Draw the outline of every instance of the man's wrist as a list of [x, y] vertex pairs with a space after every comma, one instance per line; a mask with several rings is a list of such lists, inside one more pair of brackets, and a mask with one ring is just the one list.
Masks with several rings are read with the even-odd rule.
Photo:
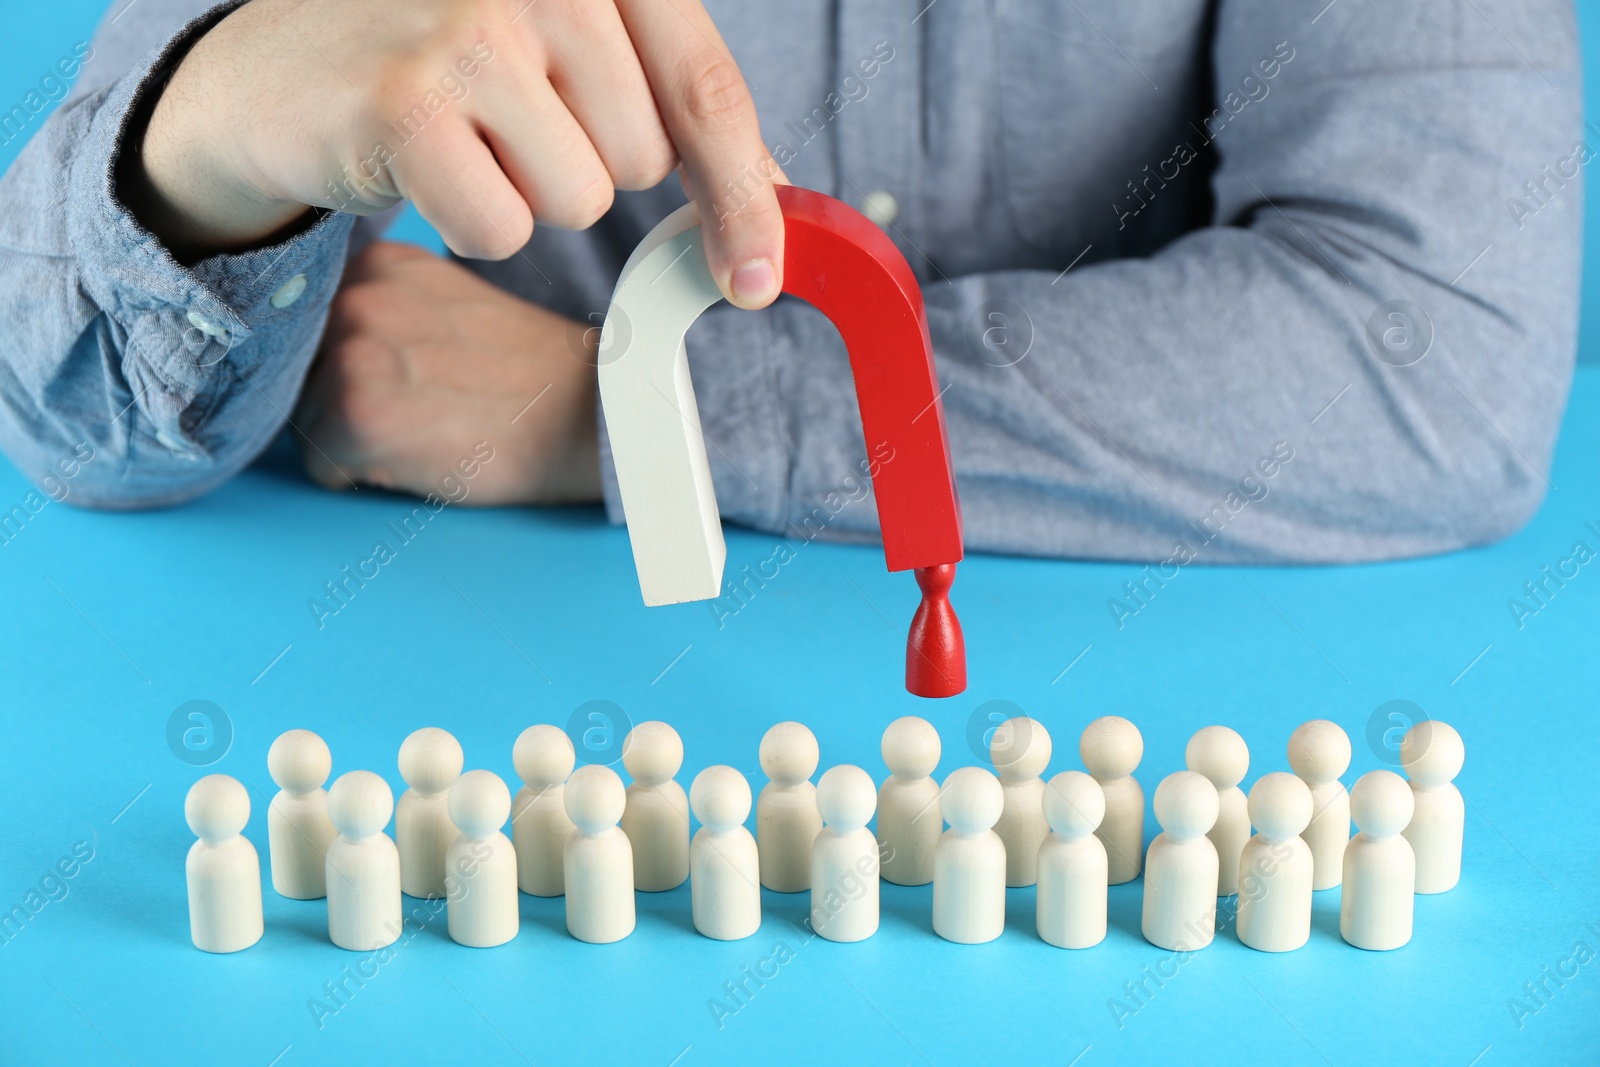
[[165, 84], [138, 105], [126, 128], [126, 146], [118, 162], [117, 194], [137, 220], [148, 229], [182, 262], [195, 262], [218, 253], [247, 251], [282, 241], [312, 223], [316, 217], [307, 205], [270, 199], [241, 179], [227, 148], [219, 142], [217, 124], [210, 121], [202, 101], [209, 98], [203, 69], [205, 37], [200, 37]]

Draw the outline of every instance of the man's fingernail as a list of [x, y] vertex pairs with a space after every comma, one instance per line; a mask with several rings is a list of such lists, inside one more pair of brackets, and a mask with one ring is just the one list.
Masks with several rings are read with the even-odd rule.
[[764, 303], [776, 295], [776, 276], [772, 263], [765, 258], [748, 261], [732, 273], [732, 291], [739, 303], [752, 305]]

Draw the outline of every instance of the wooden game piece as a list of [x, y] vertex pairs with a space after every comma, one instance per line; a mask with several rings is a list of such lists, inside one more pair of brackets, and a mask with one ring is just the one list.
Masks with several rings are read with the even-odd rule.
[[937, 566], [916, 568], [913, 572], [923, 598], [914, 614], [907, 638], [906, 689], [916, 695], [933, 698], [954, 696], [964, 691], [967, 683], [964, 635], [955, 611], [949, 600], [949, 591], [955, 579], [956, 564], [950, 563]]
[[446, 854], [457, 833], [448, 811], [448, 789], [461, 772], [465, 758], [457, 740], [444, 729], [426, 727], [413, 732], [403, 741], [399, 753], [399, 772], [409, 788], [401, 795], [395, 814], [395, 841], [400, 854], [403, 892], [414, 897], [433, 899], [445, 897]]
[[242, 835], [250, 810], [249, 796], [243, 785], [228, 775], [212, 774], [199, 779], [189, 790], [185, 802], [185, 819], [197, 839], [186, 855], [186, 877], [192, 942], [202, 951], [227, 954], [247, 948], [259, 941], [264, 927], [259, 857], [252, 843]]
[[817, 784], [817, 804], [824, 826], [813, 841], [810, 880], [812, 929], [821, 936], [835, 942], [856, 942], [871, 936], [879, 927], [879, 852], [876, 838], [868, 826], [876, 807], [876, 787], [866, 772], [857, 766], [838, 765], [824, 773]]
[[1059, 772], [1046, 784], [1041, 805], [1051, 830], [1037, 852], [1036, 928], [1041, 939], [1057, 947], [1073, 949], [1089, 948], [1103, 941], [1107, 928], [1108, 896], [1108, 862], [1106, 849], [1094, 832], [1105, 816], [1104, 790], [1090, 775], [1076, 771]]
[[513, 748], [513, 764], [523, 784], [512, 804], [512, 834], [518, 869], [518, 883], [521, 891], [540, 898], [564, 895], [563, 852], [573, 825], [567, 815], [564, 800], [564, 784], [575, 767], [575, 752], [571, 741], [559, 727], [538, 723], [521, 732]]
[[1405, 945], [1412, 936], [1416, 866], [1413, 849], [1402, 833], [1414, 814], [1414, 796], [1407, 782], [1389, 770], [1375, 770], [1360, 777], [1350, 791], [1350, 810], [1359, 831], [1344, 849], [1340, 925], [1341, 936], [1351, 945], [1368, 950], [1391, 950]]
[[1041, 776], [1052, 756], [1052, 741], [1043, 723], [1027, 717], [1014, 717], [1001, 724], [991, 736], [990, 757], [1003, 789], [1004, 803], [1002, 814], [994, 829], [1006, 847], [1007, 887], [1023, 887], [1035, 884], [1038, 849], [1049, 831], [1043, 808], [1045, 784]]
[[[705, 260], [698, 208], [688, 205], [671, 214], [646, 236], [623, 266], [601, 334], [599, 384], [620, 493], [644, 601], [651, 606], [720, 596], [726, 552], [684, 346], [688, 326], [721, 297]], [[868, 450], [893, 449], [895, 462], [882, 465], [872, 479], [889, 570], [952, 568], [962, 557], [961, 525], [925, 311], [916, 277], [892, 241], [858, 211], [822, 193], [785, 185], [776, 189], [785, 221], [784, 291], [812, 303], [837, 326], [850, 357]], [[948, 696], [965, 686], [965, 660], [955, 616], [944, 597], [951, 575], [929, 571], [921, 625], [914, 625], [907, 651], [907, 688], [921, 696]]]
[[1350, 835], [1350, 797], [1339, 779], [1348, 768], [1351, 756], [1350, 740], [1342, 728], [1329, 720], [1311, 720], [1296, 728], [1289, 741], [1287, 754], [1291, 769], [1311, 788], [1314, 814], [1302, 837], [1312, 852], [1314, 868], [1313, 889], [1322, 890], [1340, 885], [1343, 871], [1343, 854]]
[[567, 812], [575, 827], [569, 836], [564, 852], [564, 868], [567, 924], [569, 932], [579, 940], [600, 944], [618, 941], [632, 933], [636, 920], [632, 848], [618, 824], [626, 806], [626, 792], [619, 776], [607, 766], [592, 764], [578, 768], [567, 781], [564, 796]]
[[696, 930], [707, 937], [719, 940], [738, 940], [753, 935], [761, 925], [760, 871], [756, 840], [743, 825], [751, 810], [751, 792], [745, 777], [732, 767], [717, 765], [702, 770], [691, 783], [690, 802], [695, 817], [703, 824], [691, 840], [690, 853], [692, 911]]
[[759, 765], [770, 780], [758, 796], [756, 808], [761, 885], [777, 892], [802, 892], [810, 887], [811, 846], [823, 823], [817, 808], [815, 787], [809, 780], [819, 764], [819, 747], [810, 729], [797, 722], [780, 722], [767, 731], [759, 745]]
[[336, 833], [327, 813], [327, 790], [323, 787], [331, 771], [331, 755], [325, 742], [310, 730], [294, 729], [281, 734], [270, 747], [267, 758], [269, 773], [280, 789], [270, 803], [268, 813], [269, 855], [273, 887], [280, 895], [293, 899], [319, 899], [326, 896], [325, 868], [326, 852]]
[[1248, 771], [1249, 753], [1243, 737], [1226, 726], [1215, 725], [1205, 727], [1195, 733], [1186, 747], [1186, 765], [1188, 770], [1204, 774], [1218, 790], [1219, 812], [1217, 820], [1208, 835], [1219, 854], [1219, 897], [1238, 893], [1239, 858], [1250, 836], [1250, 818], [1247, 808], [1247, 798], [1239, 786]]
[[1151, 842], [1146, 861], [1141, 931], [1146, 939], [1158, 947], [1175, 951], [1194, 951], [1208, 946], [1214, 938], [1219, 867], [1216, 848], [1206, 835], [1216, 821], [1219, 805], [1216, 789], [1204, 775], [1182, 770], [1168, 776], [1158, 786], [1153, 800], [1154, 814], [1163, 831]]
[[977, 944], [994, 940], [1003, 932], [1005, 917], [1005, 845], [992, 829], [1004, 810], [1004, 792], [996, 776], [979, 767], [963, 767], [952, 772], [945, 780], [940, 797], [941, 818], [951, 827], [942, 834], [936, 849], [933, 888], [933, 929], [940, 937], [956, 943]]
[[1310, 822], [1314, 805], [1309, 787], [1293, 773], [1275, 772], [1260, 777], [1248, 796], [1248, 818], [1258, 831], [1241, 850], [1236, 880], [1238, 896], [1237, 935], [1242, 943], [1259, 951], [1280, 952], [1301, 948], [1310, 937], [1314, 864], [1309, 846], [1299, 836]]
[[326, 871], [329, 937], [336, 946], [355, 951], [373, 951], [393, 943], [402, 931], [401, 871], [399, 854], [395, 843], [384, 831], [395, 808], [389, 785], [372, 771], [349, 771], [335, 781], [329, 792], [329, 816], [339, 834], [328, 848]]
[[1416, 863], [1416, 893], [1439, 894], [1455, 887], [1460, 877], [1464, 827], [1464, 799], [1453, 782], [1464, 763], [1464, 743], [1455, 728], [1437, 720], [1424, 720], [1409, 728], [1402, 741], [1401, 760], [1414, 796], [1414, 812], [1403, 833], [1413, 850]]
[[677, 732], [665, 722], [653, 721], [637, 724], [624, 739], [622, 761], [633, 781], [628, 786], [621, 828], [628, 837], [633, 853], [635, 888], [640, 891], [659, 892], [674, 889], [689, 877], [690, 814], [687, 794], [674, 779], [683, 763], [683, 744]]
[[1144, 853], [1143, 838], [1145, 801], [1142, 789], [1133, 775], [1143, 755], [1143, 737], [1133, 723], [1119, 716], [1104, 716], [1093, 721], [1084, 730], [1080, 740], [1080, 756], [1087, 770], [1102, 787], [1105, 803], [1105, 816], [1096, 833], [1107, 849], [1110, 885], [1124, 884], [1139, 876]]
[[515, 938], [520, 924], [517, 879], [518, 869], [514, 846], [501, 830], [510, 816], [511, 798], [508, 788], [498, 776], [488, 770], [474, 770], [458, 776], [447, 790], [447, 808], [458, 834], [446, 853], [447, 927], [453, 941], [471, 947], [494, 947]]
[[891, 774], [879, 789], [877, 804], [877, 830], [881, 848], [881, 878], [895, 884], [913, 886], [932, 882], [934, 853], [943, 828], [938, 807], [939, 785], [931, 776], [941, 757], [941, 743], [936, 729], [924, 719], [908, 715], [891, 722], [881, 740], [881, 754]]

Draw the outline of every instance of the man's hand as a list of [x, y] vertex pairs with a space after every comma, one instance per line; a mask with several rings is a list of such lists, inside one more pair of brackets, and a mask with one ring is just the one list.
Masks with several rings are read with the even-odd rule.
[[323, 348], [294, 420], [310, 440], [303, 452], [309, 476], [330, 489], [366, 483], [422, 495], [440, 491], [440, 484], [483, 441], [495, 457], [477, 469], [466, 504], [562, 504], [600, 499], [594, 343], [599, 332], [510, 295], [450, 261], [413, 246], [380, 241], [354, 260], [334, 301]]
[[764, 145], [746, 83], [698, 0], [251, 0], [197, 41], [158, 98], [124, 192], [136, 212], [168, 245], [189, 258], [260, 245], [303, 224], [309, 205], [369, 215], [409, 198], [460, 256], [505, 259], [527, 243], [536, 220], [566, 228], [585, 228], [609, 210], [615, 190], [652, 188], [681, 164], [685, 186], [702, 211], [709, 266], [725, 296], [745, 309], [767, 306], [780, 292], [784, 225], [771, 184], [782, 177]]

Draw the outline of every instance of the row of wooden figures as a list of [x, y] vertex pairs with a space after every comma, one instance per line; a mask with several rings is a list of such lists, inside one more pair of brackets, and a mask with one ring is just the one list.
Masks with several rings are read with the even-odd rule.
[[[532, 725], [515, 742], [512, 761], [524, 784], [514, 800], [501, 778], [486, 770], [463, 771], [463, 749], [444, 729], [418, 729], [399, 748], [399, 770], [408, 787], [396, 807], [386, 781], [369, 771], [349, 771], [325, 791], [332, 755], [316, 733], [291, 729], [271, 745], [267, 767], [280, 789], [268, 813], [272, 884], [295, 900], [327, 897], [330, 940], [347, 949], [369, 951], [391, 944], [402, 932], [402, 895], [445, 900], [450, 937], [465, 945], [488, 948], [512, 940], [520, 927], [518, 893], [566, 897], [567, 929], [579, 940], [607, 944], [635, 928], [635, 891], [666, 891], [690, 880], [694, 926], [707, 937], [731, 941], [753, 935], [761, 924], [761, 889], [811, 893], [811, 927], [830, 941], [861, 941], [879, 927], [879, 877], [900, 885], [933, 884], [933, 929], [951, 942], [983, 943], [1004, 930], [1005, 888], [1038, 884], [1035, 925], [1042, 940], [1064, 948], [1090, 948], [1107, 933], [1107, 887], [1144, 875], [1142, 934], [1158, 947], [1189, 952], [1211, 943], [1219, 898], [1237, 894], [1237, 932], [1242, 943], [1264, 951], [1293, 951], [1309, 939], [1312, 891], [1343, 885], [1340, 930], [1348, 943], [1365, 949], [1397, 949], [1411, 937], [1414, 893], [1445, 892], [1459, 880], [1465, 805], [1452, 782], [1465, 760], [1461, 736], [1444, 722], [1423, 721], [1406, 733], [1400, 754], [1410, 782], [1387, 770], [1371, 771], [1347, 792], [1339, 780], [1352, 758], [1349, 738], [1336, 723], [1316, 719], [1295, 729], [1287, 749], [1292, 773], [1270, 772], [1242, 792], [1250, 757], [1243, 738], [1225, 726], [1206, 726], [1186, 746], [1187, 767], [1160, 782], [1152, 806], [1163, 831], [1143, 850], [1144, 793], [1133, 774], [1143, 756], [1143, 738], [1131, 721], [1110, 715], [1088, 725], [1078, 746], [1085, 768], [1042, 779], [1052, 753], [1049, 733], [1036, 719], [1014, 717], [995, 729], [989, 751], [995, 770], [965, 766], [934, 782], [942, 745], [933, 725], [917, 717], [898, 718], [883, 734], [882, 755], [891, 773], [880, 790], [858, 766], [836, 765], [811, 784], [820, 760], [816, 738], [802, 723], [781, 722], [763, 736], [758, 759], [769, 780], [756, 803], [756, 836], [744, 827], [753, 803], [748, 782], [734, 767], [712, 766], [698, 773], [687, 795], [674, 778], [684, 761], [681, 738], [663, 722], [640, 723], [623, 742], [631, 785], [600, 764], [576, 768], [571, 740], [556, 726]], [[253, 945], [264, 931], [259, 859], [245, 837], [249, 795], [235, 779], [217, 773], [195, 783], [184, 810], [197, 840], [186, 860], [192, 939], [203, 950], [228, 953]], [[690, 838], [690, 809], [702, 828]], [[394, 814], [395, 840], [384, 832]]]

